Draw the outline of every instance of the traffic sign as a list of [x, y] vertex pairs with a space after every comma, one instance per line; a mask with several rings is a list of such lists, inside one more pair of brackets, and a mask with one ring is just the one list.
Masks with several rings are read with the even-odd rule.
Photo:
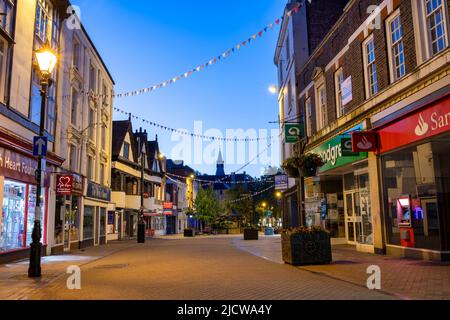
[[47, 155], [47, 149], [48, 141], [47, 137], [35, 136], [33, 140], [33, 156], [38, 157], [46, 157]]

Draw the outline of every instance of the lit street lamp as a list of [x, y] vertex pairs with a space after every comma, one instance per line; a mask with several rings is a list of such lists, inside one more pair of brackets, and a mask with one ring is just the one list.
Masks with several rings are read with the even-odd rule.
[[270, 85], [268, 89], [271, 94], [276, 94], [278, 93], [278, 89], [276, 85]]
[[[32, 242], [30, 246], [30, 260], [28, 274], [29, 278], [34, 278], [41, 277], [41, 255], [42, 243], [40, 242], [41, 238], [41, 222], [40, 220], [42, 212], [42, 190], [43, 167], [42, 163], [45, 157], [40, 154], [37, 158], [38, 165], [36, 177], [37, 181], [36, 204], [34, 225], [32, 235]], [[39, 136], [44, 138], [45, 132], [45, 120], [47, 97], [48, 88], [51, 84], [50, 76], [56, 65], [57, 61], [57, 56], [52, 50], [48, 42], [42, 48], [35, 52], [35, 55], [40, 72], [41, 78], [40, 82], [41, 86], [40, 94], [41, 96], [41, 108], [40, 119]]]

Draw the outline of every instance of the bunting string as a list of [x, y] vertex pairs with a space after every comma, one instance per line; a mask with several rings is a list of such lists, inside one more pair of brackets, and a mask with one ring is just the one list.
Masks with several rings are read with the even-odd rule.
[[[280, 25], [285, 18], [283, 15], [282, 17], [278, 18], [273, 22], [267, 25], [256, 33], [227, 50], [221, 54], [212, 58], [204, 63], [179, 75], [173, 77], [163, 82], [142, 89], [125, 92], [122, 93], [112, 94], [113, 98], [119, 98], [132, 97], [152, 92], [162, 88], [164, 88], [181, 80], [189, 78], [196, 73], [203, 71], [224, 60], [239, 52], [243, 49], [250, 46], [252, 44], [258, 39], [264, 36], [269, 31]], [[97, 94], [90, 90], [86, 91], [82, 90], [79, 94], [88, 96], [95, 100], [108, 98], [112, 95], [106, 94]], [[305, 7], [305, 2], [297, 2], [291, 10], [287, 11], [286, 16], [290, 17], [298, 13], [300, 9]], [[63, 97], [70, 97], [68, 94]]]
[[228, 138], [209, 136], [198, 134], [192, 133], [187, 131], [169, 127], [146, 119], [132, 114], [122, 109], [113, 106], [114, 111], [126, 115], [128, 115], [131, 119], [135, 119], [143, 123], [159, 128], [159, 129], [168, 131], [173, 133], [177, 133], [181, 135], [189, 136], [195, 138], [211, 141], [239, 142], [270, 141], [281, 136], [281, 135], [272, 136], [268, 137], [248, 138]]

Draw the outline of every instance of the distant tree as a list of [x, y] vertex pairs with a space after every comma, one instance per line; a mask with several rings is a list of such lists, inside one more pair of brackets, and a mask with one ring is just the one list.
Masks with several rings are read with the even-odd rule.
[[223, 208], [220, 200], [216, 199], [214, 192], [212, 188], [208, 188], [206, 189], [200, 188], [194, 203], [195, 218], [200, 222], [200, 232], [202, 232], [204, 224], [209, 224], [214, 223], [221, 213], [223, 213]]
[[236, 213], [240, 215], [240, 221], [241, 225], [248, 226], [256, 224], [254, 202], [249, 191], [242, 188], [243, 187], [239, 187], [235, 189], [231, 189], [227, 191], [227, 196], [229, 200], [227, 204], [227, 209]]

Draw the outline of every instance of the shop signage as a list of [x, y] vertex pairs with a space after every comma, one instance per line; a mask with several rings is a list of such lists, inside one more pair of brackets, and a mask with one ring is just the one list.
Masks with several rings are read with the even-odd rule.
[[350, 75], [341, 85], [342, 95], [342, 105], [344, 106], [351, 102], [353, 98], [352, 97], [352, 79]]
[[[342, 138], [350, 138], [350, 136], [347, 132], [346, 134], [338, 136], [314, 149], [309, 152], [315, 153], [321, 156], [324, 161], [325, 161], [325, 165], [320, 168], [320, 173], [322, 173], [334, 169], [356, 162], [363, 160], [367, 158], [367, 153], [360, 152], [356, 155], [352, 156], [344, 156], [342, 146]], [[349, 131], [354, 131], [362, 128], [362, 125], [357, 126]]]
[[87, 197], [100, 200], [103, 201], [107, 201], [107, 202], [111, 201], [111, 191], [112, 190], [107, 187], [102, 186], [91, 181], [89, 181], [88, 184], [87, 193]]
[[74, 174], [59, 174], [61, 175], [57, 175], [56, 182], [56, 191], [57, 195], [63, 196], [66, 195], [82, 195], [83, 193], [83, 181], [81, 177], [81, 176]]
[[378, 149], [378, 135], [376, 132], [364, 131], [361, 131], [357, 132], [353, 132], [351, 135], [353, 151], [356, 152], [376, 152]]
[[73, 180], [73, 176], [71, 175], [59, 175], [57, 176], [56, 185], [56, 191], [57, 195], [71, 195], [72, 193]]
[[300, 123], [294, 124], [290, 123], [286, 123], [285, 126], [285, 143], [289, 144], [296, 143], [300, 140], [301, 137], [303, 137], [304, 130], [302, 129], [304, 128], [303, 124], [298, 124]]
[[278, 175], [276, 176], [275, 177], [275, 189], [278, 190], [287, 190], [288, 188], [288, 175]]
[[379, 134], [380, 152], [383, 153], [412, 143], [440, 134], [450, 130], [450, 98], [446, 98], [430, 106], [394, 123], [379, 130]]
[[173, 213], [174, 204], [171, 202], [164, 202], [163, 205], [163, 214], [166, 215], [172, 215]]
[[[37, 169], [37, 161], [33, 159], [23, 156], [22, 155], [0, 147], [0, 175], [5, 177], [24, 182], [32, 184], [36, 184], [36, 179], [35, 173]], [[49, 181], [46, 181], [47, 186]]]
[[341, 141], [342, 155], [345, 157], [359, 156], [359, 152], [353, 152], [353, 148], [352, 141], [351, 137], [344, 137], [340, 139], [342, 140]]

